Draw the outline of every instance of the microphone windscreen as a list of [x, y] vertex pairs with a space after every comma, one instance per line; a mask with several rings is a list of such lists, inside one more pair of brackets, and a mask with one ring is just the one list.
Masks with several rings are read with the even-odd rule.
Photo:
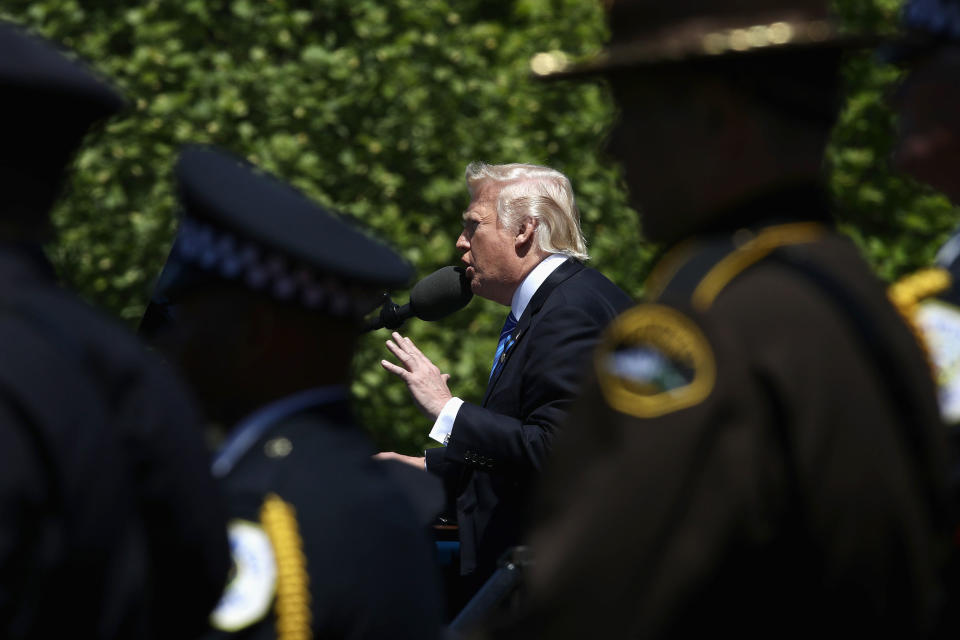
[[440, 269], [427, 276], [415, 284], [410, 293], [410, 308], [414, 315], [423, 320], [432, 321], [441, 319], [465, 307], [473, 297], [469, 279], [467, 278], [463, 267], [448, 266]]

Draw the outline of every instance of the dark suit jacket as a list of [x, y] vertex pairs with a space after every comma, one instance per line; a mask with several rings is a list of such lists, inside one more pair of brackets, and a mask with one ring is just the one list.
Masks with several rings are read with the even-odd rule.
[[460, 407], [447, 447], [427, 450], [427, 469], [443, 477], [449, 492], [454, 490], [461, 545], [461, 572], [482, 579], [495, 569], [497, 559], [507, 548], [520, 542], [529, 490], [550, 451], [553, 440], [575, 394], [587, 360], [602, 331], [614, 317], [632, 304], [629, 296], [601, 274], [573, 260], [566, 261], [547, 278], [533, 296], [513, 332], [515, 342], [495, 377], [489, 383], [481, 405], [465, 403]]

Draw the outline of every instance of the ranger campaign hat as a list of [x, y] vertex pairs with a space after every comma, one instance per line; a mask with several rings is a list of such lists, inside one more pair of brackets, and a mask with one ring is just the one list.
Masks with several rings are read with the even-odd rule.
[[3, 141], [0, 166], [27, 171], [38, 166], [58, 167], [73, 152], [88, 129], [95, 123], [120, 111], [125, 105], [124, 99], [110, 83], [89, 67], [52, 43], [29, 33], [18, 25], [0, 20], [0, 101], [5, 115], [0, 121], [0, 137]]
[[183, 215], [167, 268], [157, 294], [170, 299], [190, 285], [215, 279], [231, 281], [274, 298], [333, 316], [359, 318], [381, 302], [384, 291], [408, 283], [413, 269], [397, 253], [339, 215], [318, 204], [287, 183], [244, 160], [217, 148], [193, 146], [183, 149], [175, 169]]
[[868, 46], [877, 42], [877, 36], [842, 33], [829, 15], [828, 0], [608, 0], [608, 21], [611, 31], [611, 40], [607, 48], [586, 60], [576, 61], [563, 51], [541, 52], [530, 59], [530, 67], [535, 76], [546, 79], [563, 78], [609, 72], [620, 69], [690, 62], [707, 59], [727, 59], [779, 52], [829, 47], [846, 48]]
[[945, 44], [960, 45], [960, 0], [908, 0], [902, 7], [900, 20], [901, 32], [899, 36], [881, 49], [880, 54], [885, 61], [896, 64], [905, 64]]

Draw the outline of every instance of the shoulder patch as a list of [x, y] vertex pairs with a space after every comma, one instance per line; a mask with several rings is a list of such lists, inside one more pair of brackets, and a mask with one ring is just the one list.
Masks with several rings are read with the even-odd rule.
[[220, 601], [211, 615], [210, 622], [214, 628], [231, 632], [241, 630], [265, 618], [274, 600], [276, 589], [277, 568], [273, 548], [266, 532], [256, 523], [243, 520], [231, 520], [228, 525], [228, 536], [233, 562], [233, 573]]
[[942, 416], [947, 423], [954, 424], [960, 421], [960, 309], [950, 304], [934, 299], [930, 299], [920, 303], [916, 312], [915, 321], [924, 339], [934, 370]]
[[596, 355], [595, 364], [601, 389], [608, 404], [617, 411], [642, 418], [652, 418], [698, 404], [707, 397], [715, 385], [716, 365], [712, 348], [699, 327], [689, 318], [678, 310], [663, 305], [645, 304], [634, 308], [619, 316], [606, 331]]

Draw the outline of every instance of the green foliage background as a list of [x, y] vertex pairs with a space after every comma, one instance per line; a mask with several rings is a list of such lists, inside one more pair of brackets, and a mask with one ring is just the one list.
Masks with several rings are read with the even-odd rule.
[[[176, 229], [176, 209], [171, 171], [180, 144], [214, 143], [231, 149], [290, 181], [321, 202], [358, 217], [405, 254], [422, 276], [457, 259], [454, 243], [467, 198], [461, 175], [471, 160], [544, 163], [565, 172], [573, 180], [595, 266], [637, 296], [656, 249], [642, 242], [616, 166], [602, 155], [602, 142], [616, 112], [604, 87], [596, 84], [539, 84], [528, 79], [528, 59], [538, 51], [560, 49], [580, 55], [599, 49], [606, 34], [600, 4], [589, 0], [159, 0], [120, 4], [111, 0], [1, 0], [0, 14], [70, 47], [116, 81], [132, 102], [130, 111], [90, 138], [77, 159], [70, 192], [54, 213], [61, 236], [51, 250], [61, 275], [87, 298], [135, 326]], [[830, 152], [832, 187], [843, 208], [842, 228], [858, 242], [883, 278], [890, 279], [928, 263], [958, 219], [945, 199], [892, 174], [887, 163], [894, 121], [883, 99], [898, 74], [864, 53], [848, 62], [850, 98]], [[454, 392], [469, 400], [481, 397], [504, 309], [476, 298], [467, 311], [432, 325], [413, 320], [404, 329], [451, 378]], [[355, 395], [359, 412], [383, 447], [412, 453], [424, 446], [429, 425], [411, 405], [405, 387], [380, 369], [386, 331], [364, 336], [356, 364]], [[896, 0], [837, 0], [837, 10], [850, 28], [894, 28], [898, 6]]]

